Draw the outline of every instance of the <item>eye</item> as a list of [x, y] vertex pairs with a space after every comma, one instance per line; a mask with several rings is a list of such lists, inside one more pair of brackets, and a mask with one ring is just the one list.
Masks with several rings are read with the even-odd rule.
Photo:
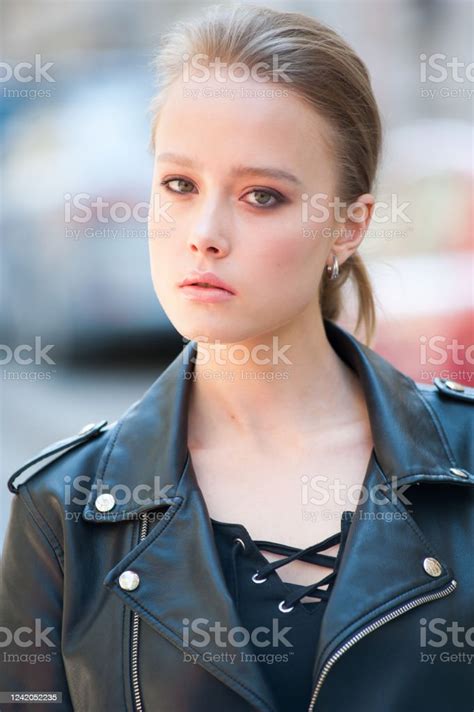
[[245, 194], [247, 195], [255, 195], [254, 200], [249, 202], [252, 205], [259, 208], [269, 208], [274, 207], [280, 203], [284, 202], [284, 198], [279, 193], [265, 189], [254, 189]]
[[[160, 182], [160, 185], [166, 186], [164, 187], [171, 192], [181, 194], [191, 193], [194, 186], [192, 182], [182, 178], [176, 177], [172, 178], [166, 179]], [[171, 186], [172, 183], [179, 184], [179, 187], [173, 189]]]
[[[244, 195], [255, 195], [255, 199], [249, 203], [254, 207], [267, 209], [275, 206], [285, 201], [284, 197], [277, 192], [272, 190], [259, 188], [248, 192]], [[193, 182], [180, 177], [173, 177], [160, 181], [160, 185], [163, 185], [168, 191], [182, 195], [192, 193], [195, 187]], [[172, 187], [172, 184], [176, 184], [176, 187]]]

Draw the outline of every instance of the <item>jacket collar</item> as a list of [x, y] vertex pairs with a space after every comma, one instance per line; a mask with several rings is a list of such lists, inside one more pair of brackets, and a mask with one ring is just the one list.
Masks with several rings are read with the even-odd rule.
[[[190, 455], [187, 445], [187, 414], [197, 343], [191, 340], [142, 397], [132, 405], [112, 428], [108, 442], [100, 461], [94, 486], [82, 515], [85, 519], [97, 521], [119, 521], [166, 502], [177, 493]], [[335, 323], [324, 319], [327, 337], [334, 350], [358, 375], [366, 398], [376, 458], [387, 479], [400, 485], [418, 481], [441, 481], [463, 483], [449, 468], [462, 467], [456, 463], [442, 428], [412, 379], [396, 369], [386, 360]], [[95, 509], [95, 500], [100, 493], [113, 491], [117, 492], [117, 504], [112, 511], [105, 513]], [[468, 473], [470, 481], [474, 481], [473, 473]]]
[[[165, 514], [148, 535], [109, 571], [103, 583], [165, 637], [184, 652], [182, 637], [183, 619], [207, 618], [229, 628], [241, 625], [223, 576], [206, 507], [187, 447], [187, 408], [197, 343], [191, 341], [138, 402], [134, 403], [112, 429], [83, 518], [92, 522], [117, 521], [133, 518], [147, 509], [165, 508]], [[331, 595], [323, 617], [314, 668], [315, 681], [328, 657], [346, 637], [395, 607], [449, 584], [455, 573], [422, 533], [399, 500], [388, 497], [382, 506], [368, 498], [358, 504]], [[449, 471], [456, 463], [439, 422], [420, 395], [415, 382], [333, 322], [324, 321], [326, 332], [333, 349], [358, 373], [367, 401], [374, 447], [364, 481], [366, 489], [393, 481], [398, 485], [417, 482], [452, 482], [458, 485], [473, 484], [474, 477], [460, 478]], [[197, 662], [262, 712], [274, 712], [276, 704], [258, 665], [222, 660]], [[100, 512], [94, 507], [97, 495], [120, 486], [128, 490], [144, 485], [149, 489], [116, 504], [110, 512]], [[140, 576], [140, 585], [132, 592], [122, 590], [118, 583], [119, 575], [130, 568]], [[429, 577], [423, 567], [425, 557], [437, 557], [443, 571], [439, 577]], [[205, 651], [222, 656], [222, 649], [211, 640]]]

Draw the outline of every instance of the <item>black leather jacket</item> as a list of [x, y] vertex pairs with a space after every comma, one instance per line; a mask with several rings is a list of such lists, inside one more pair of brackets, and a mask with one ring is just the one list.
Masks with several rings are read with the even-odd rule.
[[[211, 712], [274, 712], [278, 707], [257, 663], [227, 661], [212, 635], [207, 648], [196, 647], [197, 662], [184, 661], [183, 620], [203, 618], [230, 628], [240, 623], [222, 574], [209, 517], [187, 450], [187, 407], [196, 342], [191, 341], [140, 399], [112, 426], [102, 422], [49, 447], [15, 473], [8, 482], [15, 495], [5, 544], [1, 590], [1, 691], [62, 692], [62, 704], [13, 704], [10, 709], [100, 711]], [[415, 382], [340, 327], [325, 320], [325, 328], [332, 347], [359, 375], [367, 401], [375, 449], [364, 480], [367, 492], [383, 492], [385, 496], [360, 498], [323, 620], [314, 664], [312, 712], [472, 712], [474, 705], [474, 491], [473, 438], [474, 389], [437, 379], [427, 386]], [[46, 464], [16, 488], [13, 481], [24, 469], [48, 456]]]

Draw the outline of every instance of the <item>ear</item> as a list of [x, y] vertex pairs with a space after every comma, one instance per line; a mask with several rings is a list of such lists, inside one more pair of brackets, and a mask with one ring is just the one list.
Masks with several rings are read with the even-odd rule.
[[361, 195], [352, 203], [348, 207], [344, 219], [335, 224], [334, 232], [335, 238], [331, 245], [328, 265], [332, 265], [332, 254], [336, 254], [340, 266], [357, 250], [365, 236], [372, 217], [375, 203], [375, 197], [371, 194], [367, 193]]

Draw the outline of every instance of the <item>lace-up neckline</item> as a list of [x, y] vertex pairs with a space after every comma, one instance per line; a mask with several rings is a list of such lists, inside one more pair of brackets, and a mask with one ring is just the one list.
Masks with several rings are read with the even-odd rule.
[[[274, 697], [274, 708], [279, 712], [286, 712], [289, 708], [295, 712], [306, 712], [312, 692], [312, 675], [321, 624], [344, 549], [353, 513], [347, 510], [341, 514], [340, 531], [322, 541], [300, 549], [280, 543], [252, 539], [247, 529], [241, 524], [211, 520], [215, 536], [215, 541], [227, 589], [233, 601], [240, 623], [235, 630], [250, 637], [249, 645]], [[280, 567], [297, 559], [332, 569], [330, 573], [309, 586], [283, 581], [278, 574]], [[279, 554], [285, 558], [269, 562], [259, 548]], [[322, 552], [339, 542], [340, 546], [336, 556], [331, 556]], [[236, 644], [229, 644], [226, 650], [239, 655], [241, 648]], [[309, 594], [317, 600], [310, 602], [303, 600]], [[261, 631], [266, 631], [266, 639], [260, 642]], [[259, 636], [254, 641], [253, 636], [257, 631]], [[327, 583], [328, 589], [322, 588]]]
[[[283, 544], [264, 540], [252, 540], [246, 528], [242, 525], [211, 520], [214, 526], [231, 528], [240, 535], [233, 537], [231, 552], [231, 561], [233, 580], [233, 595], [236, 606], [239, 607], [239, 595], [240, 591], [238, 565], [239, 557], [252, 556], [253, 561], [260, 562], [250, 579], [253, 585], [263, 584], [273, 578], [286, 589], [286, 596], [277, 604], [281, 613], [289, 613], [304, 597], [317, 597], [321, 601], [309, 604], [303, 603], [303, 607], [310, 613], [318, 603], [328, 600], [337, 572], [338, 563], [343, 551], [343, 546], [352, 520], [353, 512], [346, 509], [341, 516], [341, 530], [322, 541], [304, 548], [298, 548]], [[297, 559], [333, 569], [331, 573], [314, 583], [306, 586], [282, 581], [276, 573], [279, 568]], [[261, 553], [260, 549], [282, 555], [284, 558], [269, 563]], [[320, 553], [336, 545], [340, 545], [337, 555], [329, 555]], [[320, 588], [325, 585], [329, 585], [327, 589]]]

